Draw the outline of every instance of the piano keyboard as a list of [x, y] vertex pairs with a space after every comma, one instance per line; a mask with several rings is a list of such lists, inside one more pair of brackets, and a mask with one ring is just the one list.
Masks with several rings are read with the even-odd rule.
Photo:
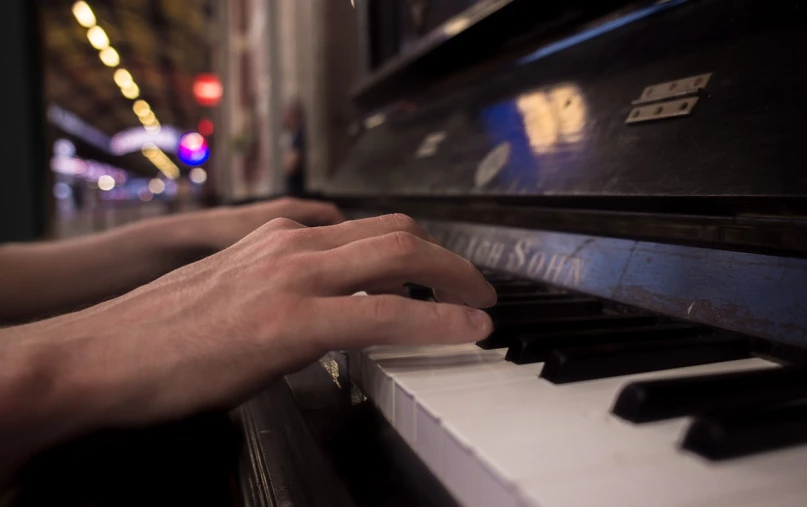
[[793, 402], [807, 396], [807, 372], [753, 356], [749, 340], [665, 319], [584, 296], [562, 293], [549, 287], [487, 273], [500, 295], [500, 304], [490, 310], [495, 326], [493, 336], [481, 343], [455, 346], [373, 347], [350, 356], [350, 376], [458, 502], [466, 507], [675, 506], [716, 506], [804, 505], [807, 499], [803, 468], [807, 460], [807, 446], [794, 445], [807, 439], [807, 409]]

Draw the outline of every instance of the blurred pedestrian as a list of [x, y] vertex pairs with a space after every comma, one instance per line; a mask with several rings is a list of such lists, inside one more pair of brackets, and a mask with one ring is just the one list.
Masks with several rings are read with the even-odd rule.
[[283, 125], [285, 137], [285, 147], [283, 161], [283, 168], [286, 181], [286, 191], [288, 195], [298, 197], [306, 195], [306, 147], [303, 108], [299, 100], [294, 99], [288, 103], [283, 115]]

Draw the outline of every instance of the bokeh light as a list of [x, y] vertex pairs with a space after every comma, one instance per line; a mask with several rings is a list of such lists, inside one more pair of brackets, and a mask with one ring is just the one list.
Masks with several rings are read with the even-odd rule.
[[86, 28], [89, 28], [96, 25], [96, 18], [90, 6], [85, 1], [78, 1], [73, 4], [72, 11], [74, 16], [80, 25]]
[[98, 188], [103, 191], [109, 191], [115, 188], [116, 184], [115, 180], [112, 176], [108, 175], [103, 175], [98, 178]]
[[155, 178], [149, 181], [148, 189], [153, 195], [158, 195], [164, 192], [165, 188], [165, 183], [161, 179]]
[[202, 164], [208, 160], [210, 153], [206, 139], [200, 133], [186, 133], [180, 138], [177, 153], [178, 158], [184, 163], [190, 166], [197, 166]]
[[109, 39], [105, 31], [98, 25], [90, 27], [87, 33], [87, 36], [92, 46], [96, 49], [100, 51], [106, 49], [109, 45]]
[[207, 180], [207, 173], [204, 169], [200, 167], [196, 167], [191, 170], [189, 176], [190, 180], [194, 183], [199, 185], [204, 184]]
[[199, 133], [203, 136], [209, 137], [214, 133], [215, 129], [213, 122], [208, 118], [203, 118], [198, 125], [198, 129]]
[[102, 62], [108, 67], [117, 67], [120, 63], [120, 58], [118, 53], [113, 47], [108, 47], [101, 51], [100, 50], [99, 56]]

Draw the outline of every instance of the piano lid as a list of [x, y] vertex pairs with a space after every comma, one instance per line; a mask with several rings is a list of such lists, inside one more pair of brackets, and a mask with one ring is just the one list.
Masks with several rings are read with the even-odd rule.
[[[807, 194], [807, 152], [800, 147], [807, 131], [804, 119], [807, 68], [796, 63], [807, 58], [807, 13], [796, 2], [720, 1], [672, 3], [664, 11], [643, 7], [617, 18], [606, 17], [584, 30], [535, 48], [531, 55], [455, 76], [450, 85], [435, 84], [434, 90], [368, 119], [351, 155], [330, 182], [328, 191], [332, 196], [368, 195], [431, 196], [630, 197], [643, 196], [761, 198], [792, 206]], [[648, 87], [663, 83], [666, 88], [701, 75], [703, 82], [684, 95], [649, 93], [650, 101], [640, 105]], [[640, 106], [650, 121], [632, 122]]]

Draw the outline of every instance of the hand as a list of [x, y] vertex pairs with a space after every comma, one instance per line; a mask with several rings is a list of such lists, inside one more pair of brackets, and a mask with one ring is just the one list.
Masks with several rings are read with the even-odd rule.
[[121, 294], [152, 281], [175, 269], [230, 246], [274, 218], [285, 217], [310, 225], [327, 225], [343, 222], [343, 216], [333, 204], [285, 198], [247, 206], [216, 209], [144, 220], [105, 232], [68, 240], [22, 245], [0, 246], [0, 325], [30, 321], [88, 306]]
[[165, 221], [173, 221], [166, 228], [164, 223], [160, 224], [163, 230], [172, 229], [183, 230], [188, 244], [196, 248], [211, 249], [216, 251], [229, 247], [270, 220], [278, 218], [287, 218], [308, 226], [332, 225], [343, 222], [344, 218], [335, 205], [329, 203], [291, 198], [281, 198], [270, 201], [235, 207], [222, 207], [209, 210], [166, 218]]
[[42, 354], [59, 360], [59, 387], [73, 393], [55, 397], [75, 400], [68, 413], [75, 428], [150, 423], [186, 416], [202, 410], [232, 407], [251, 396], [273, 379], [304, 366], [329, 350], [384, 344], [419, 344], [473, 342], [488, 336], [493, 327], [487, 313], [462, 305], [418, 301], [392, 295], [350, 296], [358, 291], [385, 291], [409, 282], [432, 287], [472, 307], [487, 307], [496, 303], [496, 292], [470, 262], [442, 248], [411, 219], [402, 215], [393, 215], [310, 229], [286, 218], [271, 221], [229, 249], [178, 270], [121, 298], [40, 326], [40, 339], [28, 338], [27, 347], [40, 347]]

